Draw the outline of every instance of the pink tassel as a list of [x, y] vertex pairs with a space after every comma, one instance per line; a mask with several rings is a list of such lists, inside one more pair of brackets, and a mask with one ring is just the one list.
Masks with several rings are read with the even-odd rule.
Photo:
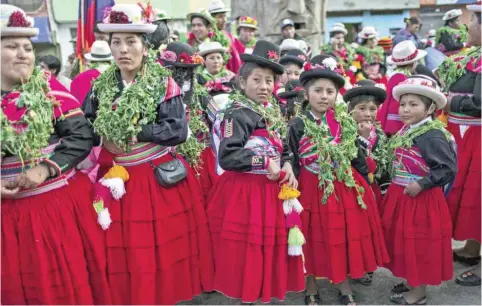
[[301, 228], [301, 219], [299, 214], [294, 211], [287, 215], [286, 216], [286, 226], [287, 228], [291, 228], [297, 226]]

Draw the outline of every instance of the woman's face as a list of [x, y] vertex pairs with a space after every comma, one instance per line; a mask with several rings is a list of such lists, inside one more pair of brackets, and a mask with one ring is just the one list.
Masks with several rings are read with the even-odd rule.
[[32, 43], [28, 38], [20, 37], [7, 37], [1, 39], [1, 68], [2, 84], [3, 84], [2, 88], [9, 90], [12, 88], [4, 88], [3, 86], [21, 84], [21, 82], [27, 80], [32, 73], [34, 68], [35, 58]]
[[377, 114], [378, 106], [372, 101], [369, 102], [362, 102], [357, 104], [353, 109], [352, 113], [353, 117], [357, 123], [366, 122], [371, 122], [371, 123], [375, 122]]
[[208, 36], [209, 30], [207, 26], [205, 24], [203, 19], [199, 17], [196, 17], [192, 19], [191, 24], [191, 30], [197, 40], [202, 41]]
[[139, 35], [134, 33], [113, 33], [111, 41], [111, 48], [112, 54], [117, 65], [121, 71], [132, 71], [140, 69], [142, 65], [143, 56], [147, 53], [147, 49], [145, 48]]
[[220, 31], [223, 31], [225, 28], [227, 22], [227, 18], [226, 13], [217, 13], [215, 16], [216, 23], [217, 27]]
[[242, 43], [246, 44], [250, 42], [251, 40], [255, 35], [256, 30], [252, 28], [242, 27], [240, 27], [239, 32], [239, 39]]
[[338, 92], [334, 83], [334, 82], [328, 79], [318, 79], [312, 83], [305, 94], [306, 99], [308, 100], [312, 111], [316, 114], [321, 115], [325, 113], [329, 109], [333, 107], [336, 100], [337, 92]]
[[291, 63], [284, 65], [285, 69], [286, 69], [287, 81], [294, 80], [298, 80], [300, 77], [301, 71], [301, 67], [298, 66], [298, 65]]
[[474, 46], [480, 46], [481, 44], [481, 34], [480, 36], [481, 30], [481, 25], [475, 13], [473, 13], [472, 12], [470, 21], [468, 25], [468, 44]]
[[366, 46], [369, 48], [373, 48], [377, 46], [378, 42], [377, 38], [369, 38], [371, 39], [367, 39]]
[[380, 65], [378, 64], [374, 64], [370, 65], [365, 65], [363, 68], [363, 70], [369, 79], [374, 80], [381, 78], [380, 69]]
[[224, 61], [223, 57], [221, 53], [211, 53], [206, 56], [205, 61], [205, 66], [209, 74], [214, 75], [218, 74], [222, 69], [224, 65]]
[[421, 25], [419, 24], [412, 24], [408, 26], [408, 30], [411, 34], [415, 34], [415, 33], [419, 32], [420, 28]]
[[331, 40], [332, 44], [339, 48], [343, 46], [345, 42], [345, 35], [342, 33], [338, 33], [332, 37]]
[[459, 29], [461, 25], [461, 22], [459, 17], [457, 17], [455, 18], [449, 22], [449, 26], [455, 29]]
[[399, 113], [401, 120], [404, 124], [409, 125], [415, 124], [423, 120], [430, 115], [435, 111], [435, 105], [430, 106], [428, 110], [425, 105], [419, 96], [414, 94], [406, 94], [401, 97], [400, 102], [399, 109]]
[[258, 103], [262, 103], [266, 102], [270, 98], [273, 93], [275, 80], [274, 74], [272, 70], [265, 68], [255, 68], [251, 73], [246, 80], [241, 78], [240, 83], [241, 87], [244, 91], [247, 97], [253, 101]]

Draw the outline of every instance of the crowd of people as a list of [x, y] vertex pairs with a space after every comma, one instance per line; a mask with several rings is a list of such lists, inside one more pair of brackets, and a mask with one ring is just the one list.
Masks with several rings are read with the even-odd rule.
[[[466, 6], [471, 16], [469, 25], [460, 24], [461, 10], [451, 10], [444, 15], [445, 25], [424, 42], [417, 35], [422, 21], [415, 17], [405, 19], [406, 27], [394, 37], [379, 38], [376, 28], [367, 25], [358, 34], [357, 45], [346, 43], [347, 28], [338, 22], [329, 31], [330, 43], [322, 46], [319, 55], [296, 32], [294, 22], [288, 18], [281, 21], [282, 38], [276, 43], [257, 38], [258, 22], [254, 16], [239, 17], [235, 34], [226, 30], [228, 8], [219, 0], [215, 0], [209, 7], [187, 15], [192, 29], [185, 42], [179, 41], [179, 33], [169, 31], [167, 14], [148, 5], [116, 4], [105, 12], [104, 20], [95, 26], [96, 41], [84, 56], [89, 68], [79, 73], [79, 61], [71, 57], [62, 77], [60, 62], [51, 56], [36, 58], [30, 38], [38, 34], [32, 19], [16, 6], [0, 4], [3, 23], [1, 32], [2, 70], [1, 152], [2, 302], [8, 304], [172, 304], [189, 300], [200, 293], [216, 291], [247, 304], [284, 299], [287, 292], [305, 292], [306, 305], [323, 304], [315, 279], [326, 278], [339, 290], [340, 305], [354, 305], [358, 302], [351, 288], [353, 282], [370, 286], [380, 266], [405, 281], [394, 286], [386, 298], [394, 304], [422, 305], [428, 302], [427, 285], [438, 286], [453, 278], [453, 260], [477, 267], [480, 261], [481, 155], [481, 1]], [[455, 278], [460, 286], [480, 286], [481, 278], [475, 267]], [[437, 49], [447, 57], [434, 70], [427, 67], [427, 48]], [[464, 248], [452, 250], [452, 239], [466, 241]]]

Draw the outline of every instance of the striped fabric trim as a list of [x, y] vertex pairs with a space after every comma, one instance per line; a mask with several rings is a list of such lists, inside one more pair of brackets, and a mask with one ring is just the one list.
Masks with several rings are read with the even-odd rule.
[[388, 114], [387, 119], [388, 120], [396, 121], [400, 121], [401, 123], [401, 119], [399, 115], [395, 114]]
[[449, 122], [455, 124], [459, 125], [474, 126], [480, 126], [482, 125], [481, 118], [474, 117], [466, 115], [459, 113], [453, 113], [453, 112], [449, 114], [448, 119]]
[[404, 187], [408, 185], [409, 183], [420, 180], [420, 179], [424, 177], [412, 174], [402, 169], [396, 169], [395, 171], [395, 175], [392, 181], [393, 183]]
[[80, 107], [80, 105], [79, 101], [71, 94], [67, 92], [64, 91], [52, 90], [46, 95], [51, 96], [58, 96], [66, 98], [73, 100], [79, 104]]
[[68, 185], [68, 180], [74, 176], [76, 172], [75, 169], [71, 169], [60, 176], [50, 180], [45, 181], [43, 184], [35, 188], [21, 191], [12, 198], [17, 199], [34, 196], [54, 190]]
[[76, 108], [76, 109], [71, 110], [66, 114], [64, 114], [64, 118], [68, 118], [76, 116], [82, 115], [84, 114], [82, 110], [80, 108]]
[[134, 166], [142, 164], [149, 161], [163, 156], [171, 151], [171, 147], [167, 147], [158, 145], [153, 143], [139, 143], [132, 147], [131, 152], [117, 155], [114, 158], [115, 163], [121, 166]]

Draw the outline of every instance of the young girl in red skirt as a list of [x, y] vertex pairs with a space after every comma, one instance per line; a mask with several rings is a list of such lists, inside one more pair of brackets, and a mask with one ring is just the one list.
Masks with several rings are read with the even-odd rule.
[[444, 128], [443, 123], [433, 119], [434, 112], [444, 107], [447, 99], [440, 90], [435, 80], [421, 75], [414, 75], [395, 87], [393, 92], [395, 100], [400, 101], [399, 114], [405, 125], [388, 143], [389, 155], [396, 155], [393, 165], [394, 177], [381, 205], [381, 218], [388, 250], [391, 260], [386, 266], [397, 277], [405, 278], [406, 282], [401, 283], [393, 287], [390, 299], [393, 303], [406, 305], [419, 304], [426, 304], [426, 294], [425, 290], [427, 285], [440, 285], [442, 281], [451, 279], [453, 273], [451, 243], [451, 220], [442, 187], [453, 180], [457, 171], [455, 150], [450, 142], [451, 136]]
[[[466, 6], [471, 13], [471, 20], [468, 26], [469, 32], [468, 42], [472, 47], [446, 60], [438, 69], [438, 73], [448, 93], [448, 129], [454, 135], [457, 145], [459, 171], [447, 199], [453, 222], [453, 236], [455, 240], [466, 241], [465, 247], [454, 250], [453, 255], [454, 259], [470, 266], [475, 266], [480, 262], [481, 236], [481, 147], [481, 78], [482, 70], [481, 39], [480, 35], [482, 3], [480, 2]], [[463, 273], [455, 279], [458, 284], [466, 286], [475, 286], [481, 284], [481, 277], [474, 272], [480, 269], [480, 265], [471, 270]]]
[[356, 144], [357, 127], [355, 121], [347, 112], [345, 104], [335, 104], [336, 98], [345, 81], [343, 71], [334, 58], [328, 55], [318, 55], [305, 65], [300, 80], [304, 87], [309, 107], [305, 107], [303, 113], [293, 119], [289, 128], [289, 143], [294, 155], [294, 168], [299, 180], [301, 196], [300, 201], [303, 205], [302, 220], [303, 232], [306, 238], [306, 244], [303, 249], [307, 274], [305, 301], [307, 305], [320, 305], [320, 299], [316, 285], [315, 277], [325, 277], [337, 285], [340, 292], [340, 303], [351, 306], [356, 302], [349, 283], [349, 278], [363, 278], [366, 272], [372, 272], [388, 260], [375, 199], [367, 182], [368, 172], [365, 157]]
[[[288, 256], [288, 236], [282, 202], [278, 197], [281, 182], [296, 187], [297, 183], [291, 167], [289, 147], [283, 144], [278, 132], [286, 129], [281, 113], [277, 105], [272, 103], [272, 97], [275, 81], [285, 70], [277, 62], [279, 55], [279, 47], [270, 42], [261, 40], [256, 43], [252, 54], [241, 54], [242, 59], [245, 63], [240, 70], [240, 85], [244, 93], [231, 95], [232, 105], [225, 110], [221, 128], [222, 134], [218, 156], [220, 165], [225, 171], [214, 187], [207, 209], [208, 218], [213, 240], [216, 267], [214, 289], [232, 298], [239, 298], [245, 303], [251, 303], [259, 300], [268, 304], [273, 297], [282, 301], [288, 291], [302, 291], [304, 287], [302, 256]], [[279, 182], [281, 169], [286, 173], [286, 177]]]
[[34, 21], [17, 7], [1, 4], [0, 8], [2, 20], [8, 21], [8, 25], [2, 28], [1, 37], [2, 68], [1, 73], [2, 100], [0, 113], [2, 134], [1, 145], [1, 298], [2, 304], [17, 304], [21, 305], [38, 304], [108, 304], [112, 303], [106, 276], [106, 260], [104, 248], [105, 243], [102, 231], [96, 224], [96, 215], [92, 208], [90, 193], [92, 186], [88, 176], [74, 169], [89, 153], [93, 142], [90, 126], [79, 108], [79, 102], [54, 77], [35, 68], [35, 58], [34, 49], [29, 38], [38, 35], [38, 29], [32, 27]]
[[377, 84], [372, 80], [360, 80], [353, 87], [344, 94], [343, 99], [348, 105], [348, 112], [352, 114], [358, 126], [358, 133], [357, 140], [360, 147], [363, 148], [364, 153], [367, 157], [368, 174], [370, 186], [374, 193], [378, 204], [381, 204], [382, 189], [386, 190], [390, 181], [387, 172], [388, 161], [386, 157], [385, 148], [387, 139], [377, 121], [377, 114], [379, 106], [383, 103], [386, 98], [385, 86]]
[[[85, 114], [93, 123], [96, 134], [102, 137], [102, 151], [99, 157], [99, 178], [106, 179], [114, 162], [117, 169], [124, 169], [125, 194], [99, 212], [99, 222], [107, 207], [113, 221], [106, 230], [107, 273], [113, 304], [174, 304], [180, 301], [189, 300], [203, 291], [212, 291], [212, 282], [214, 274], [211, 239], [203, 204], [201, 189], [192, 170], [181, 167], [186, 162], [174, 151], [174, 147], [186, 141], [188, 132], [186, 116], [180, 89], [169, 75], [169, 71], [160, 65], [147, 49], [145, 35], [154, 31], [157, 27], [150, 23], [152, 8], [129, 4], [115, 5], [99, 27], [102, 32], [110, 33], [110, 44], [115, 62], [95, 82], [84, 104]], [[173, 177], [168, 172], [173, 172], [177, 175]]]

